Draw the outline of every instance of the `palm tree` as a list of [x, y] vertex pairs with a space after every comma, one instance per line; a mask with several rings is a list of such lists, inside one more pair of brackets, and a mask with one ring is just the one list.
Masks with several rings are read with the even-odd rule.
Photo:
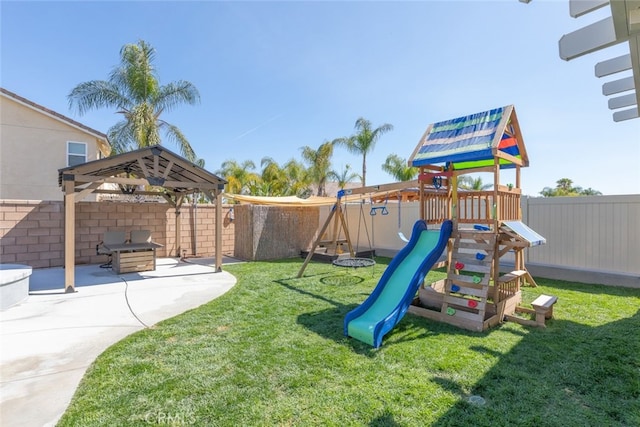
[[589, 188], [582, 190], [580, 194], [584, 196], [599, 196], [603, 194], [600, 191], [593, 189], [589, 187]]
[[362, 117], [357, 119], [355, 124], [356, 134], [346, 138], [338, 138], [333, 143], [345, 146], [349, 152], [362, 156], [362, 187], [366, 186], [366, 160], [367, 154], [373, 150], [378, 139], [385, 133], [393, 129], [392, 124], [384, 124], [374, 129], [370, 121]]
[[361, 179], [361, 176], [355, 172], [353, 172], [350, 165], [346, 164], [343, 170], [339, 173], [334, 170], [330, 171], [328, 178], [333, 179], [337, 182], [340, 189], [344, 189], [347, 184], [357, 179]]
[[395, 154], [390, 154], [386, 159], [384, 164], [382, 165], [382, 169], [393, 177], [398, 181], [409, 181], [414, 179], [417, 175], [419, 171], [418, 168], [409, 166], [406, 160], [402, 158]]
[[312, 177], [308, 170], [304, 165], [304, 164], [294, 159], [292, 159], [284, 164], [282, 169], [288, 180], [288, 188], [286, 194], [288, 195], [307, 196], [311, 193], [309, 187], [312, 182]]
[[249, 184], [254, 181], [256, 181], [261, 178], [251, 171], [255, 169], [255, 164], [248, 159], [240, 164], [233, 160], [228, 160], [222, 163], [221, 168], [214, 173], [223, 177], [228, 181], [227, 188], [227, 192], [234, 194], [244, 194], [249, 193]]
[[563, 194], [569, 194], [575, 192], [575, 190], [573, 186], [573, 182], [571, 179], [567, 178], [562, 178], [555, 182], [557, 183], [556, 187], [559, 192]]
[[590, 188], [584, 189], [579, 186], [573, 186], [573, 181], [568, 178], [563, 178], [556, 180], [556, 188], [544, 187], [540, 194], [544, 197], [573, 196], [579, 196], [602, 195], [602, 193], [594, 189]]
[[277, 162], [270, 157], [263, 157], [261, 160], [261, 165], [262, 169], [261, 176], [262, 181], [268, 185], [262, 187], [264, 193], [264, 189], [268, 188], [270, 194], [265, 194], [263, 195], [276, 196], [284, 196], [288, 186], [288, 180], [284, 172]]
[[258, 177], [257, 179], [251, 180], [248, 184], [248, 191], [250, 195], [255, 196], [274, 196], [274, 191], [271, 183], [264, 181]]
[[482, 191], [490, 189], [494, 185], [490, 183], [484, 184], [481, 177], [474, 178], [470, 176], [463, 176], [458, 179], [458, 188], [465, 190], [478, 191]]
[[325, 142], [316, 150], [308, 146], [301, 147], [303, 159], [310, 165], [308, 170], [312, 182], [317, 185], [317, 196], [326, 196], [325, 185], [330, 172], [331, 159], [333, 152], [333, 142]]
[[113, 153], [117, 154], [140, 148], [161, 144], [160, 131], [164, 132], [166, 138], [177, 144], [182, 155], [191, 162], [197, 159], [194, 151], [187, 139], [177, 127], [161, 119], [161, 114], [172, 109], [183, 102], [194, 106], [200, 99], [199, 92], [192, 83], [185, 81], [172, 82], [166, 85], [160, 85], [157, 73], [153, 64], [155, 57], [155, 49], [142, 40], [135, 44], [126, 44], [120, 51], [120, 64], [111, 71], [108, 80], [94, 80], [79, 84], [68, 95], [70, 109], [75, 110], [81, 115], [90, 110], [102, 108], [113, 108], [124, 118], [108, 130], [108, 137], [113, 149]]

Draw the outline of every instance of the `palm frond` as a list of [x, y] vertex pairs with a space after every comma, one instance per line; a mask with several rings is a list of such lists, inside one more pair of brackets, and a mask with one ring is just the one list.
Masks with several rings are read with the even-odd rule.
[[194, 151], [190, 144], [186, 138], [182, 133], [179, 128], [164, 121], [161, 121], [162, 126], [164, 129], [168, 139], [178, 146], [179, 150], [183, 157], [192, 162], [196, 160], [196, 156]]
[[108, 130], [108, 137], [112, 150], [111, 155], [121, 154], [137, 148], [137, 143], [134, 136], [128, 121], [124, 120], [117, 123]]
[[160, 87], [156, 98], [154, 101], [158, 110], [159, 109], [169, 111], [173, 110], [177, 106], [185, 103], [191, 105], [195, 105], [200, 102], [200, 95], [196, 87], [192, 83], [185, 81], [176, 81]]
[[156, 72], [153, 63], [155, 56], [155, 51], [150, 45], [143, 41], [140, 41], [136, 44], [128, 44], [123, 47], [120, 52], [121, 61], [119, 66], [112, 71], [110, 75], [110, 80], [119, 87], [125, 89], [129, 97], [137, 103], [148, 101], [155, 98], [157, 95], [159, 84]]
[[83, 115], [90, 110], [102, 108], [112, 108], [127, 109], [132, 105], [127, 98], [123, 96], [118, 87], [111, 82], [100, 80], [94, 80], [79, 84], [69, 93], [68, 97], [69, 109], [78, 111], [78, 114]]

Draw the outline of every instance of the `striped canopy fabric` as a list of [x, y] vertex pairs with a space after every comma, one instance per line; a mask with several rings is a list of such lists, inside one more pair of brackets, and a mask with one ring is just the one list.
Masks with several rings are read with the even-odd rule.
[[499, 156], [499, 163], [501, 168], [515, 167], [517, 165], [510, 159], [514, 158], [524, 166], [528, 166], [528, 161], [517, 123], [514, 107], [510, 105], [483, 112], [432, 124], [428, 128], [409, 161], [412, 166], [417, 167], [431, 165], [443, 165], [458, 170], [478, 168], [494, 165], [495, 158]]

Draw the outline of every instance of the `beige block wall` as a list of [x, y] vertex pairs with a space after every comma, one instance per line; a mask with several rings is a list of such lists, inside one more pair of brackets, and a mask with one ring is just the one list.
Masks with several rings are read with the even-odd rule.
[[87, 161], [97, 160], [98, 156], [98, 145], [95, 137], [79, 129], [4, 97], [0, 95], [0, 199], [63, 200], [63, 193], [58, 185], [58, 169], [67, 167], [67, 141], [87, 143]]
[[[35, 268], [64, 266], [64, 202], [50, 201], [33, 201], [5, 200], [0, 202], [0, 262], [25, 264]], [[172, 257], [177, 255], [177, 248], [175, 236], [175, 210], [169, 205], [164, 203], [78, 202], [76, 206], [76, 239], [76, 264], [86, 264], [103, 263], [107, 258], [103, 255], [96, 255], [96, 246], [106, 231], [124, 231], [128, 233], [132, 230], [145, 229], [151, 230], [153, 240], [163, 245], [157, 252], [158, 257]], [[198, 205], [196, 209], [193, 205], [181, 208], [181, 228], [182, 238], [180, 244], [182, 250], [181, 255], [211, 257], [215, 255], [215, 220], [216, 210], [214, 205]], [[230, 256], [234, 255], [234, 223], [228, 220], [229, 206], [223, 206], [223, 241], [222, 254]]]

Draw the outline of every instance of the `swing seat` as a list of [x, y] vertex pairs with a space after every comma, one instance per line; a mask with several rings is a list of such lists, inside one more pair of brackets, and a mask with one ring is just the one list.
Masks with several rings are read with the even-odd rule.
[[334, 266], [341, 267], [357, 268], [374, 266], [376, 263], [374, 259], [370, 258], [362, 258], [352, 257], [354, 258], [348, 257], [350, 258], [339, 258], [333, 261], [332, 263]]
[[388, 215], [389, 213], [389, 212], [386, 206], [381, 206], [377, 207], [372, 207], [370, 211], [370, 215], [373, 216], [374, 216], [377, 214], [377, 210], [380, 210], [382, 215]]

